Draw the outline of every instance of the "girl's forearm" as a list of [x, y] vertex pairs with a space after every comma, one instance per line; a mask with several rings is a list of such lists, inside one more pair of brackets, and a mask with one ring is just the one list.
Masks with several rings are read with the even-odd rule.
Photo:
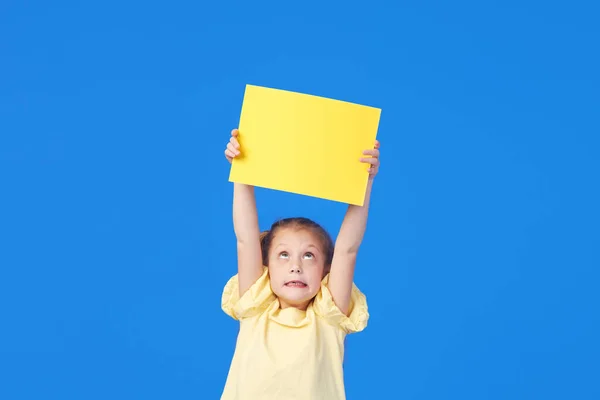
[[242, 184], [234, 183], [233, 215], [234, 227], [237, 240], [238, 270], [239, 294], [241, 297], [262, 274], [262, 260], [260, 240], [260, 235], [254, 191], [254, 187]]
[[251, 243], [255, 241], [259, 241], [260, 232], [259, 227], [254, 190], [253, 186], [238, 183], [234, 183], [233, 206], [233, 220], [235, 233], [238, 243]]
[[367, 223], [370, 199], [373, 182], [373, 180], [369, 179], [367, 186], [364, 202], [363, 206], [349, 205], [335, 244], [335, 252], [357, 253], [364, 236]]

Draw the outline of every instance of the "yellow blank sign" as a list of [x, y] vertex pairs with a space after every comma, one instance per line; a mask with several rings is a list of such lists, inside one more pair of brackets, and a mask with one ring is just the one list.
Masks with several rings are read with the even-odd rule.
[[239, 126], [239, 139], [242, 153], [232, 164], [229, 181], [357, 205], [363, 205], [368, 176], [368, 164], [360, 162], [363, 150], [374, 148], [381, 110], [376, 108], [309, 95], [250, 85], [246, 85]]

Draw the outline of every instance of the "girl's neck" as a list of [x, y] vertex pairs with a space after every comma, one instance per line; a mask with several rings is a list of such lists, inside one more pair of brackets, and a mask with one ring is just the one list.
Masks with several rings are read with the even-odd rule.
[[278, 299], [279, 301], [280, 309], [293, 308], [300, 309], [298, 310], [306, 311], [310, 302], [311, 301], [304, 303], [306, 304], [291, 304], [280, 298]]

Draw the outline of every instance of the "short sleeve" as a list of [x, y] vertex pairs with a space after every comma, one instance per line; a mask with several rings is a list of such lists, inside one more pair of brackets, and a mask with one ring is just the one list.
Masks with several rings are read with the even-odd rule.
[[257, 280], [240, 298], [239, 293], [239, 283], [237, 274], [229, 279], [223, 290], [221, 302], [222, 310], [228, 315], [237, 320], [252, 317], [260, 314], [265, 311], [276, 298], [271, 289], [268, 274], [268, 269], [264, 268], [263, 274]]
[[322, 282], [320, 291], [315, 298], [313, 305], [316, 314], [325, 319], [331, 324], [339, 326], [344, 332], [348, 334], [362, 331], [366, 328], [369, 317], [366, 297], [359, 289], [353, 282], [348, 317], [337, 307], [327, 286], [327, 278]]

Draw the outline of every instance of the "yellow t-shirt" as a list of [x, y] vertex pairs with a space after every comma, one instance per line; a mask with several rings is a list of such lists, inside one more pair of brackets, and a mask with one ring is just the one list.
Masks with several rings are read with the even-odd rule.
[[305, 312], [295, 308], [280, 309], [278, 300], [271, 290], [267, 267], [263, 275], [239, 298], [238, 275], [233, 276], [224, 287], [222, 298], [222, 310], [241, 323], [235, 351], [221, 400], [285, 400], [290, 399], [305, 400], [336, 400], [345, 399], [343, 375], [344, 339], [347, 334], [360, 331], [366, 327], [369, 316], [365, 295], [353, 284], [349, 316], [344, 315], [335, 304], [327, 287], [328, 276], [323, 279], [320, 290]]

